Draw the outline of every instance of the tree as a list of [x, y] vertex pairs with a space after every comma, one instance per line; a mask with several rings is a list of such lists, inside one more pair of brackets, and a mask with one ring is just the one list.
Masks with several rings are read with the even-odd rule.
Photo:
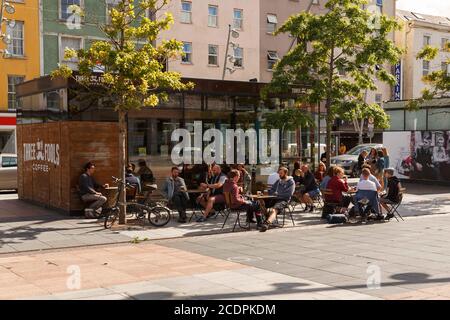
[[[352, 120], [363, 119], [371, 115], [375, 115], [375, 125], [382, 128], [387, 126], [388, 117], [380, 106], [376, 104], [368, 104], [364, 97], [366, 90], [376, 90], [375, 80], [379, 79], [392, 85], [395, 84], [395, 77], [386, 69], [385, 64], [396, 64], [400, 57], [401, 51], [388, 37], [393, 32], [401, 27], [396, 21], [385, 16], [375, 16], [362, 7], [368, 2], [364, 0], [329, 0], [325, 6], [328, 12], [322, 15], [315, 15], [305, 12], [292, 16], [277, 30], [276, 34], [287, 33], [297, 38], [297, 45], [293, 48], [276, 64], [272, 81], [266, 91], [274, 93], [283, 93], [292, 85], [303, 85], [308, 87], [305, 93], [298, 98], [300, 102], [314, 105], [323, 102], [326, 110], [326, 154], [331, 155], [331, 134], [333, 121], [337, 118]], [[329, 155], [327, 161], [327, 166], [331, 165]], [[339, 73], [345, 73], [345, 77]]]
[[[408, 105], [409, 109], [417, 109], [421, 103], [422, 103], [426, 100], [430, 100], [436, 97], [446, 97], [450, 96], [450, 58], [448, 58], [445, 63], [445, 70], [434, 71], [427, 75], [421, 79], [430, 87], [425, 88], [422, 92], [422, 97], [418, 99], [413, 99]], [[439, 53], [439, 48], [434, 47], [427, 45], [417, 54], [416, 59], [422, 59], [427, 61], [431, 61], [435, 60]], [[442, 50], [445, 52], [450, 53], [450, 42], [447, 42]]]
[[[174, 20], [171, 14], [166, 13], [160, 18], [155, 18], [170, 0], [118, 0], [117, 5], [109, 11], [111, 19], [110, 23], [100, 27], [105, 35], [105, 40], [95, 41], [89, 49], [74, 50], [66, 48], [65, 59], [77, 58], [79, 76], [77, 81], [86, 88], [90, 86], [89, 79], [95, 70], [102, 69], [103, 73], [101, 86], [103, 96], [112, 99], [119, 118], [120, 168], [120, 177], [125, 181], [126, 148], [127, 132], [126, 118], [128, 111], [139, 109], [143, 107], [153, 107], [158, 105], [160, 101], [168, 100], [166, 90], [184, 90], [193, 87], [190, 83], [185, 84], [181, 82], [181, 75], [176, 72], [166, 71], [164, 67], [167, 59], [178, 57], [182, 51], [182, 43], [173, 39], [156, 44], [157, 38], [161, 31], [169, 29]], [[71, 69], [65, 65], [59, 65], [58, 69], [53, 72], [52, 76], [74, 77]], [[126, 209], [123, 204], [119, 220], [120, 225], [126, 223]], [[120, 196], [121, 202], [125, 204], [125, 191]]]

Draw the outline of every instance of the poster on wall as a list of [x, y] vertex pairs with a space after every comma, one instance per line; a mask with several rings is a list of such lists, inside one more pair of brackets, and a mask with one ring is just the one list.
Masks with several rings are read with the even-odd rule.
[[409, 132], [385, 132], [383, 135], [383, 143], [388, 150], [390, 157], [391, 166], [396, 169], [396, 174], [399, 178], [419, 180], [446, 181], [450, 181], [450, 131], [413, 131]]

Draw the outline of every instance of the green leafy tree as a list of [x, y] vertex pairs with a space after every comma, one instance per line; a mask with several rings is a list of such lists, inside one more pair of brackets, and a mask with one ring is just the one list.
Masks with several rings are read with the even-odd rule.
[[[423, 77], [422, 80], [429, 86], [422, 91], [422, 97], [418, 99], [414, 99], [409, 103], [408, 107], [411, 109], [417, 109], [421, 103], [422, 103], [426, 100], [430, 100], [436, 97], [450, 97], [450, 72], [449, 68], [450, 62], [450, 57], [446, 62], [445, 66], [446, 66], [445, 70], [442, 69], [437, 71], [434, 71]], [[431, 61], [435, 60], [439, 53], [439, 48], [433, 47], [428, 45], [423, 48], [416, 56], [417, 60], [422, 59], [427, 61]], [[450, 53], [450, 42], [447, 42], [443, 50], [445, 52]]]
[[[331, 138], [332, 124], [336, 118], [355, 120], [364, 119], [371, 115], [375, 116], [375, 125], [382, 128], [388, 125], [388, 118], [381, 107], [375, 104], [367, 104], [365, 97], [366, 90], [373, 91], [377, 89], [375, 81], [377, 79], [393, 85], [396, 79], [385, 66], [389, 64], [394, 64], [398, 62], [401, 52], [389, 38], [392, 33], [401, 27], [396, 21], [384, 15], [378, 16], [372, 14], [362, 6], [368, 3], [364, 0], [329, 0], [325, 6], [328, 11], [322, 15], [315, 15], [305, 12], [292, 16], [277, 30], [276, 34], [289, 33], [297, 39], [297, 44], [276, 64], [273, 79], [270, 85], [266, 88], [265, 92], [278, 93], [286, 92], [290, 86], [307, 86], [306, 92], [298, 97], [299, 101], [313, 105], [323, 103], [326, 109], [326, 116], [327, 132], [326, 136], [327, 154], [331, 155]], [[329, 155], [326, 164], [330, 165]]]
[[[126, 148], [127, 134], [126, 116], [129, 111], [158, 105], [160, 101], [168, 100], [166, 90], [184, 90], [192, 87], [191, 83], [185, 84], [181, 82], [181, 75], [176, 72], [166, 71], [164, 66], [167, 59], [180, 56], [182, 51], [182, 43], [173, 39], [156, 44], [157, 37], [164, 30], [168, 30], [173, 22], [173, 18], [170, 13], [166, 13], [159, 18], [155, 18], [170, 0], [119, 0], [116, 6], [110, 10], [110, 24], [100, 26], [105, 36], [105, 40], [95, 41], [89, 49], [74, 50], [66, 48], [65, 59], [77, 58], [78, 70], [79, 77], [75, 77], [81, 85], [87, 88], [91, 86], [89, 79], [95, 70], [102, 69], [103, 73], [100, 88], [103, 96], [111, 100], [118, 114], [119, 122], [120, 163], [121, 178], [125, 181]], [[59, 65], [58, 69], [53, 72], [52, 76], [74, 77], [72, 70], [65, 65]], [[119, 223], [126, 224], [126, 209], [123, 205], [119, 219]], [[123, 203], [125, 202], [125, 191], [120, 195]]]

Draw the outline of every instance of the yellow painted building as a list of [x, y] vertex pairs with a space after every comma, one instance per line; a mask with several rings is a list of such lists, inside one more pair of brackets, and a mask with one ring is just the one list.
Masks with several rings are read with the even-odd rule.
[[9, 45], [0, 40], [0, 49], [7, 50], [7, 54], [0, 54], [0, 152], [8, 152], [15, 151], [15, 120], [12, 119], [15, 115], [14, 111], [17, 105], [15, 98], [15, 84], [33, 79], [40, 76], [40, 35], [39, 12], [39, 0], [9, 0], [8, 2], [14, 6], [15, 11], [12, 15], [4, 11], [4, 15], [9, 21], [2, 24], [2, 32], [11, 36]]

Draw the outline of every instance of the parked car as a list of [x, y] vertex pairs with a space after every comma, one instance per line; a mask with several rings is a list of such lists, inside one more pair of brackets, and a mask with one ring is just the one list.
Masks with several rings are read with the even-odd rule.
[[331, 164], [338, 165], [343, 168], [346, 174], [354, 177], [358, 176], [356, 172], [359, 154], [364, 150], [365, 150], [369, 153], [372, 148], [379, 150], [384, 146], [381, 144], [362, 144], [356, 146], [343, 155], [336, 156], [331, 158]]
[[0, 154], [0, 190], [17, 190], [17, 154], [4, 154]]

